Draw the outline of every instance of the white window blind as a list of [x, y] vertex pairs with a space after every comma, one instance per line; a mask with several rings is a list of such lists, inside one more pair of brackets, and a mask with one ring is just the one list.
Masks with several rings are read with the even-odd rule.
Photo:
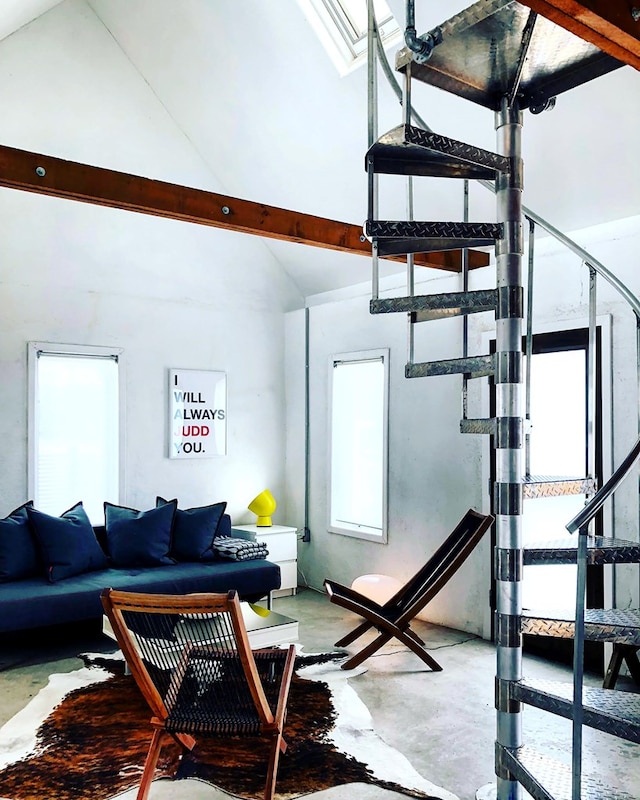
[[98, 348], [88, 348], [32, 343], [30, 352], [31, 372], [31, 439], [30, 480], [32, 495], [36, 508], [46, 513], [58, 515], [80, 500], [94, 525], [103, 522], [103, 501], [119, 502], [120, 415], [119, 388], [119, 352]]
[[387, 500], [388, 350], [343, 354], [332, 357], [330, 362], [331, 380], [330, 408], [331, 412], [330, 460], [330, 531], [378, 541], [386, 541], [387, 533], [386, 514]]

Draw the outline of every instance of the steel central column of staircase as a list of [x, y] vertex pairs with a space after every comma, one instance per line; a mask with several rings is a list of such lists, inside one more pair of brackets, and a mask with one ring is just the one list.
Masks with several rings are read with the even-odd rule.
[[[496, 677], [497, 745], [516, 750], [522, 745], [521, 706], [511, 699], [510, 684], [522, 679], [522, 654], [520, 624], [522, 609], [522, 450], [523, 428], [521, 391], [523, 386], [522, 352], [523, 295], [522, 274], [523, 237], [522, 222], [522, 174], [521, 143], [522, 113], [504, 97], [496, 119], [499, 152], [510, 159], [511, 171], [498, 175], [496, 189], [498, 221], [503, 225], [503, 238], [496, 244], [496, 276], [498, 299], [496, 310], [496, 348], [494, 372], [496, 399], [496, 479], [494, 489], [494, 506], [496, 518], [496, 551], [495, 555], [497, 672]], [[499, 800], [521, 798], [520, 786], [505, 769], [499, 769], [497, 777]]]

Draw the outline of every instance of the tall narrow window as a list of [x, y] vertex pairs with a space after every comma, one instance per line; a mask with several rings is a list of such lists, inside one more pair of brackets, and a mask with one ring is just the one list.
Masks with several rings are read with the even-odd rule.
[[89, 517], [95, 525], [103, 521], [103, 501], [119, 502], [120, 416], [119, 368], [120, 352], [104, 348], [29, 343], [30, 376], [30, 452], [29, 473], [30, 493], [38, 510], [57, 515], [81, 500]]
[[333, 356], [330, 361], [330, 400], [331, 422], [330, 451], [330, 508], [329, 531], [382, 542], [387, 541], [387, 440], [388, 418], [388, 350], [374, 350]]

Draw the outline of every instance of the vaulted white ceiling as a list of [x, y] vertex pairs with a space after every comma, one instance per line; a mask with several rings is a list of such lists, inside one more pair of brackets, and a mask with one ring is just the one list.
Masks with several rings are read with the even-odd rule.
[[[5, 37], [61, 3], [85, 5], [86, 12], [95, 14], [229, 195], [359, 224], [366, 216], [366, 186], [363, 161], [367, 145], [366, 70], [362, 68], [341, 79], [295, 0], [71, 0], [4, 0], [0, 6], [0, 37]], [[566, 232], [640, 213], [640, 159], [636, 156], [640, 133], [640, 74], [628, 66], [559, 97], [555, 110], [536, 116], [524, 113], [525, 204]], [[279, 242], [266, 243], [305, 295], [364, 281], [369, 275], [368, 259]], [[438, 132], [490, 149], [496, 148], [492, 113], [429, 86], [416, 86], [413, 103], [427, 123]], [[417, 215], [424, 219], [461, 219], [462, 187], [454, 182], [432, 181], [418, 190]], [[467, 5], [458, 1], [432, 0], [416, 6], [418, 32], [424, 32]], [[388, 218], [403, 218], [405, 190], [400, 182], [389, 179], [381, 188], [381, 207]], [[381, 133], [400, 122], [400, 106], [381, 75], [379, 80]], [[472, 219], [494, 219], [493, 198], [485, 189], [472, 189]], [[404, 0], [389, 0], [393, 11], [404, 22]], [[110, 166], [107, 152], [102, 166]]]

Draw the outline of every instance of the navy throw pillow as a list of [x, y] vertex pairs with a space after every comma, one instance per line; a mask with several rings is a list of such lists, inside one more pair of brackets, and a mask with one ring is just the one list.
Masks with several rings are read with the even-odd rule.
[[[176, 509], [171, 550], [171, 555], [178, 561], [184, 562], [209, 561], [216, 559], [216, 555], [212, 547], [214, 538], [217, 534], [220, 522], [227, 505], [225, 501], [210, 505], [185, 509]], [[157, 496], [156, 507], [160, 507], [170, 502], [178, 504], [176, 500], [169, 501]]]
[[177, 501], [172, 501], [160, 507], [145, 511], [136, 510], [104, 502], [106, 532], [109, 554], [115, 566], [128, 567], [161, 566], [175, 563], [174, 559], [170, 557], [172, 534]]
[[55, 582], [82, 573], [94, 570], [103, 569], [108, 566], [107, 559], [96, 538], [93, 528], [81, 501], [58, 517], [52, 516], [28, 506], [26, 510], [31, 528], [38, 546], [43, 564], [50, 582]]
[[33, 506], [33, 500], [25, 504], [11, 512], [6, 518], [0, 520], [0, 582], [6, 582], [34, 576], [39, 572], [39, 561], [35, 542], [30, 528], [26, 509]]

